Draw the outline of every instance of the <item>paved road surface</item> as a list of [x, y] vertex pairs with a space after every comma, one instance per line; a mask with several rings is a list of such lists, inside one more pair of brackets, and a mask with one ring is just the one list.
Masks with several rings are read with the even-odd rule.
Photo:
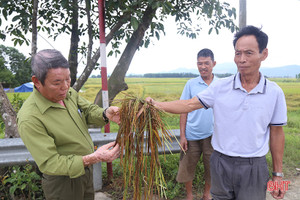
[[109, 195], [106, 194], [101, 192], [96, 192], [95, 196], [95, 200], [112, 200]]

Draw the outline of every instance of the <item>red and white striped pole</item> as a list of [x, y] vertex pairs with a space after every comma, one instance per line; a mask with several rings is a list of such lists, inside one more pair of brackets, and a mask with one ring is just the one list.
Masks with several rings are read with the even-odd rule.
[[[105, 29], [105, 6], [104, 4], [105, 0], [98, 0], [99, 20], [100, 43], [101, 66], [101, 70], [102, 90], [102, 102], [103, 108], [107, 108], [109, 107], [108, 88], [107, 78], [106, 55], [106, 48]], [[107, 168], [108, 178], [111, 179], [113, 175], [112, 168], [112, 163], [107, 163]], [[110, 125], [109, 123], [105, 125], [104, 130], [105, 134], [110, 132]]]

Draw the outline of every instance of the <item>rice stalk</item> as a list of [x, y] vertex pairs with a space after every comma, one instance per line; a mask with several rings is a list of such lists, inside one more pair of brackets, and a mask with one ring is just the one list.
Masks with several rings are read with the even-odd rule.
[[124, 188], [123, 200], [127, 199], [128, 195], [128, 188], [133, 188], [133, 195], [132, 199], [137, 200], [142, 199], [153, 199], [153, 195], [155, 194], [166, 198], [166, 184], [161, 167], [158, 149], [162, 148], [164, 151], [166, 146], [170, 150], [173, 134], [167, 128], [161, 117], [164, 112], [141, 99], [127, 94], [123, 99], [117, 100], [120, 105], [120, 118], [121, 122], [116, 141], [120, 145], [122, 154], [120, 156], [120, 163], [123, 168]]

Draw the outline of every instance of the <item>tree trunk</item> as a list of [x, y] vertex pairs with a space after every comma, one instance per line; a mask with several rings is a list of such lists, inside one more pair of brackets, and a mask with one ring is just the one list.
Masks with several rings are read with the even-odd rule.
[[[141, 22], [138, 27], [136, 31], [135, 30], [127, 45], [118, 63], [108, 81], [108, 85], [109, 97], [110, 102], [114, 99], [116, 95], [120, 92], [128, 89], [128, 85], [125, 82], [125, 76], [127, 72], [133, 57], [141, 42], [147, 29], [148, 29], [157, 9], [156, 8], [152, 8], [152, 4], [149, 4], [145, 12]], [[102, 90], [100, 90], [97, 95], [94, 102], [95, 103], [101, 106], [102, 106]]]
[[[93, 40], [92, 29], [92, 25], [90, 13], [90, 9], [91, 9], [89, 0], [86, 0], [86, 11], [87, 15], [88, 31], [89, 40], [88, 47], [87, 61], [87, 65], [84, 70], [80, 76], [76, 81], [72, 87], [77, 91], [79, 91], [90, 75], [93, 70], [95, 65], [93, 67], [92, 63], [96, 63], [100, 56], [100, 52], [98, 57], [98, 54], [99, 48], [92, 59], [91, 57], [92, 53]], [[95, 60], [95, 62], [92, 61]]]
[[91, 73], [94, 69], [94, 66], [95, 68], [97, 62], [100, 57], [100, 48], [98, 48], [95, 53], [91, 60], [89, 62], [88, 60], [88, 65], [87, 65], [82, 73], [75, 83], [72, 87], [77, 91], [79, 91], [81, 87], [82, 87], [89, 77]]
[[5, 125], [5, 138], [13, 138], [20, 137], [17, 128], [16, 117], [16, 113], [13, 108], [3, 88], [1, 82], [0, 84], [0, 113], [2, 117], [2, 119]]
[[71, 41], [69, 55], [69, 59], [68, 57], [70, 67], [71, 79], [71, 86], [76, 82], [76, 78], [78, 65], [78, 47], [79, 39], [78, 32], [79, 34], [78, 27], [78, 2], [77, 0], [73, 0], [72, 3], [72, 20]]
[[31, 52], [31, 56], [35, 55], [37, 51], [37, 20], [38, 4], [38, 0], [33, 0], [33, 8], [32, 25], [32, 35]]

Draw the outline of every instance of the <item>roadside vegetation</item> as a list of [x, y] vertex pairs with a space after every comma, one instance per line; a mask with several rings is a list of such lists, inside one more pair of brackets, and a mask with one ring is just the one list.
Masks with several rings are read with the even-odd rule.
[[[288, 123], [284, 128], [286, 137], [284, 161], [284, 167], [285, 179], [290, 179], [298, 172], [294, 169], [300, 167], [300, 84], [299, 79], [277, 79], [270, 79], [276, 82], [284, 91], [286, 98], [288, 113]], [[128, 78], [125, 80], [129, 87], [126, 93], [143, 98], [150, 96], [155, 99], [161, 101], [169, 101], [179, 99], [184, 86], [186, 82], [189, 78]], [[5, 197], [2, 195], [11, 195], [10, 192], [14, 192], [15, 195], [20, 194], [30, 193], [33, 199], [39, 199], [35, 194], [41, 195], [41, 188], [36, 191], [36, 185], [40, 187], [39, 180], [35, 175], [30, 173], [31, 168], [24, 166], [26, 175], [18, 168], [11, 168], [7, 170], [1, 169], [0, 179], [1, 177], [1, 189], [0, 198]], [[166, 194], [169, 199], [181, 199], [185, 196], [184, 191], [184, 185], [177, 183], [175, 179], [177, 174], [179, 154], [168, 154], [159, 156], [167, 187]], [[123, 199], [123, 189], [119, 186], [123, 184], [122, 176], [123, 177], [119, 159], [113, 161], [113, 179], [109, 181], [107, 177], [106, 163], [102, 163], [103, 181], [103, 190], [112, 195], [114, 199]], [[101, 86], [101, 79], [97, 78], [90, 78], [81, 90], [80, 95], [93, 102], [95, 97]], [[204, 180], [202, 175], [204, 170], [201, 162], [199, 162], [194, 183], [194, 193], [197, 194], [197, 198], [201, 197]], [[20, 106], [25, 99], [31, 94], [29, 93], [7, 93], [8, 97], [16, 109]], [[179, 115], [169, 114], [165, 114], [164, 119], [172, 129], [179, 129]], [[26, 181], [34, 177], [32, 180], [34, 184], [25, 186], [23, 182], [13, 182], [15, 176], [21, 177]], [[111, 122], [111, 132], [118, 132], [118, 125]], [[269, 165], [270, 173], [272, 169], [272, 161], [269, 153], [267, 157]], [[3, 138], [3, 126], [0, 126], [0, 138]], [[121, 93], [114, 99], [122, 99], [125, 95]], [[11, 184], [18, 185], [12, 190], [8, 190]]]

